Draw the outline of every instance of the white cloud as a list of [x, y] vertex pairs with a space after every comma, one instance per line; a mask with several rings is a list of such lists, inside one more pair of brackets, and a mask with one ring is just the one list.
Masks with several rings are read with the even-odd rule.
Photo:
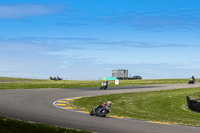
[[56, 5], [47, 5], [31, 4], [14, 4], [10, 5], [0, 5], [0, 18], [9, 19], [21, 18], [29, 16], [42, 15], [52, 13], [57, 11], [61, 9], [60, 6]]
[[20, 72], [20, 70], [7, 69], [1, 69], [0, 67], [0, 72]]
[[68, 69], [68, 66], [65, 65], [61, 65], [60, 68], [63, 69]]

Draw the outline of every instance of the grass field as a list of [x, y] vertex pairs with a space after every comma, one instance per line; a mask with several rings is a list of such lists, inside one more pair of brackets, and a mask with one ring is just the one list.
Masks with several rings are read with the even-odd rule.
[[71, 106], [79, 109], [87, 111], [91, 111], [94, 106], [102, 104], [107, 101], [112, 101], [112, 106], [111, 111], [109, 115], [110, 115], [129, 118], [150, 121], [158, 121], [166, 123], [185, 125], [192, 126], [200, 126], [200, 120], [199, 122], [200, 114], [200, 113], [193, 112], [188, 109], [187, 104], [186, 96], [200, 91], [200, 88], [187, 88], [189, 89], [169, 90], [164, 91], [144, 92], [134, 93], [116, 94], [100, 96], [90, 97], [84, 97], [80, 99], [77, 99], [71, 102], [70, 103]]
[[82, 131], [74, 129], [70, 129], [58, 127], [53, 126], [49, 125], [35, 123], [22, 121], [18, 120], [10, 119], [4, 117], [0, 117], [0, 133], [91, 133], [87, 131]]
[[197, 93], [194, 93], [190, 95], [189, 96], [190, 99], [197, 100], [199, 103], [200, 101], [200, 92], [195, 92]]
[[0, 77], [0, 81], [43, 81], [41, 80], [37, 79], [33, 79], [19, 78], [5, 77]]
[[[22, 83], [23, 79], [20, 79], [21, 82], [17, 82], [7, 83], [0, 83], [0, 89], [27, 89], [46, 88], [75, 88], [94, 87], [100, 87], [102, 82], [103, 81], [73, 81], [67, 80], [59, 81], [41, 80], [25, 80], [25, 82], [23, 82]], [[172, 84], [183, 83], [187, 83], [188, 81], [188, 79], [150, 79], [146, 80], [120, 80], [120, 84], [119, 85], [115, 85], [114, 81], [109, 81], [109, 86], [132, 86], [147, 85], [166, 84]], [[0, 81], [8, 81], [8, 79], [4, 78], [0, 78]], [[16, 81], [18, 80], [16, 79], [10, 79]]]

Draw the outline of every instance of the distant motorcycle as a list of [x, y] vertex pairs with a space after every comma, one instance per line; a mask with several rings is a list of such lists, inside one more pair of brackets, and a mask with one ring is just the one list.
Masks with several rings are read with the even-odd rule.
[[51, 77], [50, 75], [50, 80], [55, 80], [53, 81], [62, 80], [64, 79], [57, 76], [58, 77]]
[[62, 80], [64, 79], [57, 76], [57, 80]]
[[109, 82], [107, 81], [105, 82], [103, 82], [100, 88], [101, 89], [107, 89], [109, 84]]
[[188, 85], [189, 84], [194, 84], [195, 83], [195, 79], [191, 79], [193, 78], [189, 79]]
[[90, 113], [91, 116], [95, 116], [94, 115], [101, 117], [106, 117], [106, 113], [107, 114], [110, 112], [109, 109], [108, 109], [104, 106], [103, 105], [99, 105], [96, 109], [95, 106], [92, 111]]

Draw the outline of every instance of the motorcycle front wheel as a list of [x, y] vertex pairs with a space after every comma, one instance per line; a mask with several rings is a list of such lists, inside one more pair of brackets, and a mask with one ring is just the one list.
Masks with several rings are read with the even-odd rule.
[[90, 114], [90, 116], [93, 116], [95, 114], [94, 111], [91, 111]]

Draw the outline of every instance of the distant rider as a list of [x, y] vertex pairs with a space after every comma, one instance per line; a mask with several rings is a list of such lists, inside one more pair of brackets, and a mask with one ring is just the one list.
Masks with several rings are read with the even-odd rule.
[[195, 77], [193, 76], [190, 78], [195, 81]]
[[106, 84], [105, 80], [102, 84], [102, 86], [105, 86]]
[[108, 86], [109, 85], [109, 81], [106, 81], [106, 85]]
[[104, 81], [101, 86], [100, 89], [107, 89], [109, 84], [109, 82], [108, 81]]
[[193, 75], [189, 80], [188, 84], [194, 84], [195, 82], [195, 77]]
[[106, 86], [107, 85], [108, 87], [109, 83], [108, 81], [104, 81], [102, 84], [102, 86]]

